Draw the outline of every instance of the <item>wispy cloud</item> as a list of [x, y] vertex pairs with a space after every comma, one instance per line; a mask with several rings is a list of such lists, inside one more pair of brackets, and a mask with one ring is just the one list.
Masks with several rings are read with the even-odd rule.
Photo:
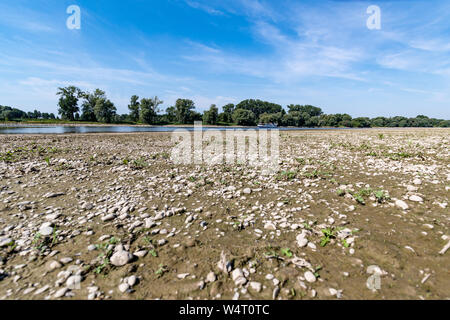
[[210, 6], [205, 4], [194, 1], [188, 0], [186, 0], [187, 5], [191, 6], [190, 7], [204, 11], [211, 15], [224, 15], [225, 13]]

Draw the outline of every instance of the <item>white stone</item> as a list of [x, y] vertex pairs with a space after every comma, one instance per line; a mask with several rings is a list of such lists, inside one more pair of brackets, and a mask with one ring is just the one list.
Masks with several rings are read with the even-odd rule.
[[316, 277], [315, 276], [311, 271], [306, 271], [308, 272], [305, 272], [304, 276], [307, 282], [308, 281], [310, 283], [314, 283], [316, 281]]
[[252, 289], [256, 292], [260, 292], [262, 289], [262, 284], [258, 282], [253, 281], [249, 283], [251, 289]]
[[411, 195], [409, 198], [410, 201], [417, 202], [423, 202], [423, 198], [422, 198], [419, 196], [415, 195]]
[[111, 256], [110, 261], [114, 266], [118, 266], [118, 267], [126, 265], [127, 263], [131, 261], [133, 256], [128, 252], [123, 250], [121, 250], [116, 252]]
[[395, 203], [396, 206], [404, 210], [407, 210], [409, 207], [407, 203], [402, 200], [396, 200]]

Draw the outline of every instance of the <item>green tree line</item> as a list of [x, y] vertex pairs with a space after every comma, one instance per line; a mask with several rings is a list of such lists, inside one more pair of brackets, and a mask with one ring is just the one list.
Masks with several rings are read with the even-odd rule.
[[[85, 92], [74, 86], [58, 88], [57, 95], [59, 96], [58, 107], [59, 119], [73, 121], [83, 121], [107, 123], [120, 123], [160, 125], [171, 124], [192, 124], [196, 121], [201, 121], [207, 125], [233, 125], [254, 126], [259, 123], [272, 123], [282, 126], [305, 127], [353, 127], [357, 128], [380, 127], [450, 127], [450, 120], [436, 119], [421, 115], [414, 118], [409, 118], [400, 116], [390, 117], [359, 117], [353, 118], [347, 114], [325, 114], [320, 107], [308, 105], [289, 104], [286, 109], [275, 103], [254, 99], [246, 99], [237, 104], [227, 104], [221, 107], [221, 113], [216, 105], [211, 105], [209, 109], [201, 113], [195, 111], [195, 103], [188, 99], [178, 99], [173, 106], [167, 107], [164, 112], [159, 108], [163, 102], [156, 96], [149, 98], [142, 98], [133, 94], [128, 105], [129, 113], [119, 115], [115, 106], [107, 97], [104, 91], [97, 89], [92, 92]], [[56, 119], [55, 115], [36, 111], [27, 113], [15, 108], [0, 106], [0, 120]]]

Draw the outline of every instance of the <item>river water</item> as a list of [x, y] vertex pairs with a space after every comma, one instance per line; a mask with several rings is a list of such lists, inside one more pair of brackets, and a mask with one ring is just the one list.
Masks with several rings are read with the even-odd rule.
[[[57, 134], [80, 133], [122, 133], [145, 132], [171, 132], [178, 129], [180, 129], [191, 131], [195, 130], [193, 126], [187, 127], [154, 126], [78, 126], [34, 126], [16, 126], [0, 127], [0, 134]], [[217, 130], [221, 131], [230, 130], [241, 130], [254, 129], [258, 130], [258, 127], [202, 127], [202, 130]], [[291, 127], [287, 128], [279, 127], [279, 131], [296, 130], [326, 130], [347, 129], [345, 128], [293, 128]]]

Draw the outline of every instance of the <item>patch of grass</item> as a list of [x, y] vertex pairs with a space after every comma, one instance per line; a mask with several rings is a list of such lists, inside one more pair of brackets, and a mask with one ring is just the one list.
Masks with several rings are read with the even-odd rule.
[[349, 248], [350, 246], [346, 240], [347, 239], [342, 239], [342, 244], [345, 248]]
[[322, 237], [320, 242], [320, 246], [324, 247], [329, 243], [331, 242], [331, 239], [335, 238], [335, 232], [334, 230], [330, 228], [325, 228], [327, 229], [322, 229], [321, 232], [323, 233], [323, 237]]
[[293, 171], [283, 171], [278, 175], [277, 180], [292, 180], [296, 178], [297, 174], [297, 172]]
[[294, 255], [293, 254], [289, 248], [282, 248], [281, 251], [282, 254], [289, 258], [290, 258]]
[[322, 265], [321, 267], [320, 265], [316, 267], [314, 271], [314, 274], [316, 278], [319, 278], [320, 276], [319, 271], [322, 270]]
[[371, 195], [372, 191], [372, 189], [370, 188], [363, 188], [358, 191], [353, 193], [352, 195], [357, 202], [363, 205], [365, 205], [365, 198]]
[[54, 226], [53, 231], [53, 232], [51, 237], [46, 236], [42, 236], [42, 234], [38, 232], [35, 235], [32, 241], [33, 246], [38, 250], [42, 252], [45, 248], [52, 248], [58, 242], [57, 240], [58, 232], [56, 228]]
[[[103, 251], [99, 254], [98, 258], [100, 261], [99, 265], [94, 269], [95, 274], [100, 274], [110, 266], [110, 258], [112, 254], [112, 248], [109, 247], [112, 245], [117, 244], [120, 240], [114, 237], [112, 237], [107, 241], [103, 243], [95, 245], [97, 249]], [[107, 274], [106, 272], [105, 275]]]
[[390, 200], [390, 198], [386, 191], [382, 190], [376, 190], [374, 193], [374, 195], [379, 203], [384, 203], [386, 201]]
[[151, 249], [149, 252], [150, 255], [154, 257], [158, 257], [158, 254], [155, 249]]
[[139, 158], [132, 161], [132, 168], [137, 169], [142, 169], [146, 167], [148, 167], [148, 163], [142, 158]]
[[155, 272], [155, 273], [158, 277], [158, 278], [163, 276], [164, 273], [168, 271], [167, 266], [163, 265], [164, 264], [159, 264], [158, 268]]

